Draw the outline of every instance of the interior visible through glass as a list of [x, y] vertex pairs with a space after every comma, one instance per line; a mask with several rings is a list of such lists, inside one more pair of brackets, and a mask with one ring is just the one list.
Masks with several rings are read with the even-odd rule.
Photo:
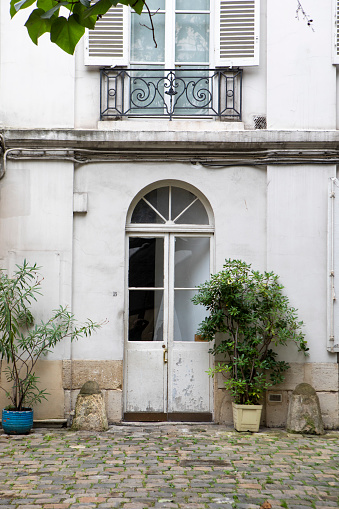
[[163, 305], [163, 290], [129, 290], [129, 322], [128, 341], [163, 341], [163, 316], [164, 312]]
[[172, 220], [175, 220], [178, 215], [188, 206], [196, 199], [196, 196], [191, 192], [184, 189], [173, 186], [171, 190], [171, 200]]
[[137, 204], [133, 211], [131, 219], [131, 223], [166, 223], [157, 212], [147, 203], [142, 198]]
[[205, 225], [209, 224], [208, 216], [204, 206], [202, 205], [201, 201], [197, 200], [176, 220], [176, 224], [198, 224]]
[[[209, 224], [209, 219], [205, 207], [201, 202], [194, 194], [187, 190], [173, 186], [164, 186], [148, 193], [138, 202], [133, 211], [131, 219], [131, 223], [150, 223], [163, 224], [169, 220], [173, 221], [177, 224], [198, 224], [205, 225]], [[169, 216], [171, 209], [171, 218]]]
[[203, 306], [193, 305], [191, 300], [196, 293], [196, 290], [175, 290], [174, 294], [173, 341], [196, 341], [200, 338], [197, 335], [197, 331], [199, 324], [209, 315]]
[[156, 35], [157, 47], [154, 44], [152, 31], [146, 28], [150, 25], [148, 13], [142, 13], [140, 16], [135, 13], [131, 13], [131, 63], [161, 62], [165, 62], [165, 15], [162, 13], [158, 13], [154, 16], [152, 18]]
[[[163, 341], [163, 295], [164, 273], [164, 239], [161, 237], [129, 237], [129, 272], [128, 276], [129, 288], [129, 341]], [[144, 290], [144, 288], [153, 288], [153, 290]]]
[[197, 291], [192, 289], [202, 283], [210, 277], [210, 237], [175, 237], [174, 274], [174, 315], [173, 317], [174, 341], [195, 341], [196, 337], [196, 333], [199, 323], [207, 316], [206, 309], [201, 306], [194, 306], [191, 300]]
[[163, 287], [164, 269], [164, 238], [129, 237], [129, 287], [140, 288], [150, 288]]
[[209, 62], [209, 14], [197, 13], [182, 14], [178, 13], [176, 15], [175, 38], [175, 59], [176, 63], [181, 63], [185, 62], [188, 64]]
[[154, 190], [145, 195], [145, 199], [152, 204], [155, 209], [166, 219], [168, 220], [169, 216], [169, 187], [162, 187]]
[[210, 4], [210, 0], [176, 0], [176, 9], [179, 10], [209, 10]]
[[175, 288], [194, 288], [205, 281], [210, 278], [210, 237], [204, 237], [199, 238], [193, 237], [175, 237], [174, 282]]

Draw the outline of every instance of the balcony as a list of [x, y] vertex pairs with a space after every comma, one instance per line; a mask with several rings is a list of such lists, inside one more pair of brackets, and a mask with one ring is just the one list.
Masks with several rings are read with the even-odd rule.
[[227, 121], [241, 121], [242, 95], [242, 69], [216, 69], [198, 68], [156, 69], [136, 68], [130, 69], [114, 68], [100, 70], [100, 120], [116, 120], [126, 117], [131, 118], [144, 117], [173, 119], [178, 118], [216, 118]]

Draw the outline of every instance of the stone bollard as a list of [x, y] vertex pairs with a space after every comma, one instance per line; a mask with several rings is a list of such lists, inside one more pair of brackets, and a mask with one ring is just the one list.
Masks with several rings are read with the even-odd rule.
[[97, 431], [106, 431], [108, 427], [105, 405], [102, 394], [97, 383], [93, 381], [87, 381], [82, 387], [76, 401], [75, 414], [71, 428], [74, 431], [80, 430]]
[[300, 433], [321, 435], [324, 434], [324, 429], [319, 400], [315, 390], [312, 386], [306, 383], [301, 383], [296, 387], [291, 396], [289, 404], [287, 420], [287, 431], [295, 433]]

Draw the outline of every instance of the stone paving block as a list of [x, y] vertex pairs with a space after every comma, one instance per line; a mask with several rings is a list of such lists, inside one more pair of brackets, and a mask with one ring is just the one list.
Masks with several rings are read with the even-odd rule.
[[44, 509], [67, 509], [69, 506], [69, 504], [67, 503], [47, 503], [43, 505]]
[[121, 504], [119, 500], [117, 500], [117, 501], [109, 503], [102, 503], [97, 505], [97, 508], [104, 509], [109, 509], [119, 507], [121, 507]]
[[[339, 455], [339, 434], [328, 434], [322, 438], [296, 437], [279, 430], [255, 434], [240, 435], [222, 426], [208, 425], [168, 424], [162, 425], [129, 424], [114, 426], [114, 433], [110, 430], [106, 433], [72, 433], [67, 430], [41, 430], [38, 435], [32, 434], [35, 451], [26, 446], [28, 441], [8, 438], [0, 445], [4, 453], [0, 458], [0, 470], [1, 476], [0, 493], [1, 509], [7, 505], [14, 509], [20, 509], [27, 504], [30, 509], [39, 504], [45, 509], [53, 509], [52, 505], [65, 509], [73, 509], [97, 507], [122, 509], [127, 504], [139, 504], [146, 508], [153, 506], [164, 507], [169, 503], [179, 508], [210, 509], [214, 503], [218, 508], [227, 507], [226, 503], [218, 503], [215, 499], [232, 499], [237, 493], [236, 509], [252, 509], [253, 505], [258, 509], [263, 501], [268, 499], [272, 501], [272, 509], [280, 508], [281, 500], [286, 500], [289, 509], [306, 509], [318, 502], [321, 509], [338, 506], [339, 480], [334, 469], [338, 467]], [[14, 449], [21, 464], [19, 469], [12, 455], [6, 457], [6, 452]], [[44, 438], [47, 434], [49, 438], [47, 448]], [[171, 501], [160, 503], [159, 499]], [[34, 462], [31, 454], [36, 454]]]

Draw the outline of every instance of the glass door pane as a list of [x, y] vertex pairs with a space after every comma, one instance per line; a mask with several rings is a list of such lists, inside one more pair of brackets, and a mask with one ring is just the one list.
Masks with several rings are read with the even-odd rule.
[[196, 63], [209, 63], [209, 14], [201, 13], [192, 13], [188, 14], [180, 13], [176, 13], [175, 40], [175, 58], [176, 64], [186, 62], [188, 65]]
[[174, 236], [174, 275], [173, 304], [173, 341], [195, 341], [199, 339], [196, 335], [199, 323], [207, 316], [205, 308], [201, 306], [195, 306], [192, 302], [192, 298], [197, 292], [196, 287], [210, 277], [210, 237]]
[[210, 1], [208, 0], [176, 0], [176, 9], [179, 10], [209, 10], [210, 6]]
[[129, 287], [146, 288], [144, 287], [162, 288], [164, 279], [164, 242], [163, 238], [135, 237], [129, 237], [129, 275], [128, 280]]
[[174, 288], [194, 288], [205, 281], [210, 277], [210, 237], [175, 237], [174, 270]]
[[157, 62], [165, 63], [165, 14], [158, 12], [152, 19], [156, 36], [157, 48], [154, 43], [152, 31], [145, 27], [150, 27], [149, 13], [143, 13], [140, 15], [132, 12], [131, 17], [131, 62], [134, 64], [140, 64], [148, 62], [153, 64]]
[[164, 312], [163, 305], [163, 290], [151, 290], [147, 291], [141, 290], [130, 290], [129, 295], [129, 324], [128, 337], [129, 341], [163, 341], [163, 324], [164, 320], [163, 316]]
[[173, 341], [196, 341], [200, 339], [197, 335], [197, 330], [200, 323], [206, 318], [208, 314], [203, 306], [197, 306], [192, 303], [192, 299], [197, 292], [194, 290], [174, 290], [174, 312], [173, 335]]
[[129, 341], [163, 341], [164, 305], [164, 239], [160, 237], [129, 237], [129, 271], [128, 275], [129, 293], [129, 313], [128, 336]]

